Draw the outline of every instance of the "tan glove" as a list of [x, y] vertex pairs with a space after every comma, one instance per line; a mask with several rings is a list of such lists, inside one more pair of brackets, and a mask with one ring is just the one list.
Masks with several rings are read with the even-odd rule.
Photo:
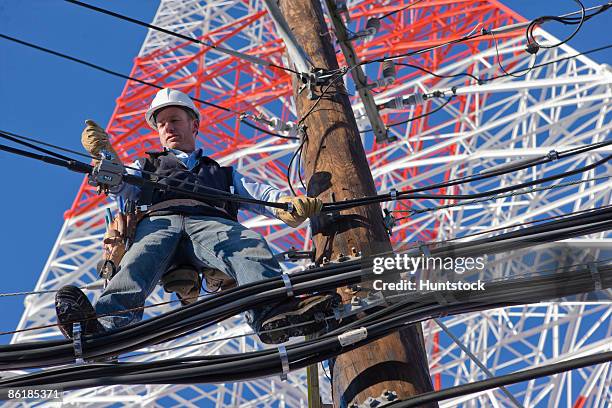
[[174, 292], [180, 300], [183, 305], [191, 304], [197, 301], [200, 293], [201, 285], [201, 281], [199, 273], [192, 267], [183, 266], [179, 266], [174, 269], [167, 271], [162, 277], [161, 281], [165, 291], [168, 293]]
[[296, 197], [284, 196], [277, 201], [280, 203], [286, 203], [291, 202], [293, 205], [293, 212], [290, 213], [281, 209], [275, 209], [275, 216], [291, 227], [296, 228], [308, 218], [319, 213], [321, 210], [323, 203], [320, 199], [301, 195]]
[[113, 162], [121, 163], [118, 154], [112, 146], [110, 142], [108, 134], [97, 124], [92, 119], [85, 120], [86, 126], [81, 135], [81, 142], [84, 148], [94, 157], [99, 157], [102, 150], [109, 152], [113, 155]]

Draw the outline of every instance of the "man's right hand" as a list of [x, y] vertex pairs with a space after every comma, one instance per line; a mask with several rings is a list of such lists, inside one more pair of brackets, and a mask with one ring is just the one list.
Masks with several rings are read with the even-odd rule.
[[93, 157], [98, 158], [100, 155], [101, 151], [105, 151], [113, 155], [112, 161], [120, 163], [121, 162], [117, 153], [112, 146], [108, 135], [97, 123], [90, 119], [85, 120], [86, 126], [82, 133], [81, 138], [82, 145]]

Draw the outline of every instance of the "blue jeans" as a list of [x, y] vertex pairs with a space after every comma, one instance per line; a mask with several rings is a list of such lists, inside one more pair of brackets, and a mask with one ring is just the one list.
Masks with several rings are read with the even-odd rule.
[[[110, 314], [110, 316], [99, 318], [100, 323], [107, 329], [112, 330], [141, 320], [143, 313], [142, 309], [114, 315], [118, 311], [142, 307], [170, 265], [177, 262], [191, 264], [199, 268], [204, 267], [218, 269], [235, 279], [238, 285], [242, 285], [281, 275], [281, 267], [274, 257], [263, 236], [234, 221], [217, 217], [180, 215], [151, 216], [144, 219], [138, 225], [133, 244], [121, 260], [119, 272], [115, 275], [95, 305], [97, 315]], [[272, 306], [265, 306], [246, 312], [247, 321], [255, 329], [254, 325]]]

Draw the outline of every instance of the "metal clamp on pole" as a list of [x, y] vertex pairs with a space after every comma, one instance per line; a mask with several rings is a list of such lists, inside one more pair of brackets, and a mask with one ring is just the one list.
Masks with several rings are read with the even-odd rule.
[[382, 292], [378, 291], [376, 292], [371, 292], [364, 298], [356, 296], [353, 297], [350, 303], [342, 304], [334, 310], [334, 318], [338, 321], [349, 317], [373, 308], [387, 305], [387, 300]]
[[559, 153], [557, 152], [558, 151], [552, 150], [547, 154], [547, 156], [551, 161], [558, 160], [559, 158]]
[[601, 276], [598, 269], [597, 264], [596, 262], [590, 262], [588, 265], [595, 284], [594, 287], [595, 290], [602, 290], [603, 286], [601, 279]]
[[280, 377], [282, 381], [286, 381], [287, 379], [287, 374], [289, 373], [290, 369], [287, 351], [284, 345], [280, 345], [276, 348], [278, 348], [282, 366], [282, 373]]
[[398, 191], [394, 188], [392, 188], [389, 193], [391, 198], [393, 202], [397, 201], [398, 193]]
[[95, 186], [99, 186], [112, 187], [121, 184], [123, 176], [123, 167], [119, 163], [112, 161], [112, 155], [103, 151], [101, 154], [101, 158], [88, 177], [88, 184]]
[[284, 272], [281, 276], [282, 279], [284, 284], [287, 291], [287, 296], [289, 297], [293, 297], [294, 295], [292, 284], [290, 280], [289, 275], [285, 273]]
[[73, 325], [73, 344], [75, 359], [76, 364], [84, 364], [82, 349], [82, 336], [81, 323], [76, 321]]

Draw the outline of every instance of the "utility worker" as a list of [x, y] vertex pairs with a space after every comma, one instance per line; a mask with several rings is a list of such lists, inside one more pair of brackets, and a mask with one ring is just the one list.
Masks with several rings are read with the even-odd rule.
[[[292, 203], [294, 210], [290, 212], [251, 204], [236, 204], [225, 201], [201, 200], [157, 190], [145, 191], [135, 186], [124, 183], [111, 189], [110, 193], [116, 198], [150, 206], [146, 216], [138, 223], [132, 244], [121, 260], [117, 272], [93, 307], [84, 293], [74, 286], [65, 286], [56, 294], [56, 307], [60, 329], [68, 339], [72, 337], [72, 321], [82, 321], [84, 334], [98, 334], [141, 321], [145, 300], [179, 257], [199, 269], [220, 271], [241, 285], [281, 275], [281, 268], [262, 235], [242, 226], [237, 220], [237, 212], [239, 208], [279, 219], [294, 228], [310, 217], [320, 212], [323, 203], [318, 199], [304, 196], [288, 197], [274, 187], [252, 181], [230, 167], [223, 167], [195, 147], [201, 115], [189, 96], [178, 90], [164, 89], [157, 93], [145, 115], [146, 122], [158, 132], [163, 151], [148, 153], [149, 157], [139, 159], [132, 166], [145, 172], [127, 169], [128, 173], [150, 178], [152, 172], [162, 183], [192, 191], [199, 191], [191, 184], [234, 193], [240, 196], [271, 202]], [[323, 330], [324, 319], [315, 319], [315, 315], [328, 314], [338, 298], [334, 292], [297, 298], [291, 298], [277, 304], [263, 306], [246, 312], [247, 321], [265, 344], [277, 344], [291, 337], [310, 334]], [[82, 144], [93, 157], [100, 157], [101, 152], [112, 155], [114, 161], [120, 163], [118, 155], [113, 148], [105, 131], [93, 121], [87, 120], [82, 136]], [[289, 329], [266, 332], [284, 326], [293, 326]], [[201, 288], [197, 285], [196, 296]], [[302, 323], [316, 321], [309, 325]]]

